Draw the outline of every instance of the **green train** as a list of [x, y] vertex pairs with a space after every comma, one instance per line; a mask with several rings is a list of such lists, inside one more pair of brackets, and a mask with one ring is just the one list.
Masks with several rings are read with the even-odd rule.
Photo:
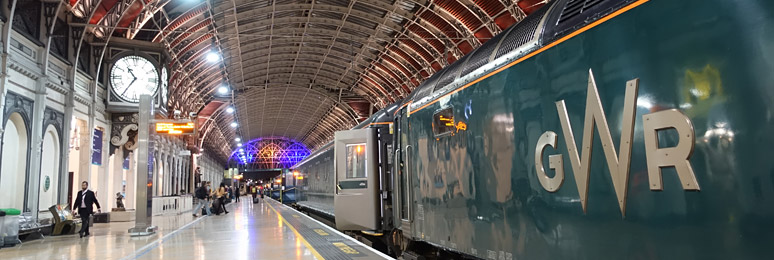
[[427, 80], [406, 99], [383, 110], [353, 130], [337, 132], [334, 141], [293, 168], [304, 178], [299, 187], [299, 208], [329, 216], [337, 228], [372, 241], [383, 241], [390, 252], [403, 258], [564, 259], [774, 259], [774, 160], [768, 149], [774, 147], [774, 0], [555, 0]]

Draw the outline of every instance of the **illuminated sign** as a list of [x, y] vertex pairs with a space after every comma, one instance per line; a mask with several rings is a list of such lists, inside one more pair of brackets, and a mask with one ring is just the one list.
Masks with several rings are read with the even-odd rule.
[[460, 121], [459, 123], [458, 121], [456, 128], [458, 133], [460, 130], [465, 131], [467, 130], [467, 126], [466, 123]]
[[436, 137], [437, 137], [449, 134], [453, 134], [456, 130], [455, 122], [452, 109], [453, 108], [449, 107], [435, 113], [433, 121], [433, 130]]
[[461, 121], [455, 122], [455, 119], [453, 115], [453, 111], [451, 107], [444, 109], [439, 111], [434, 114], [434, 120], [432, 125], [433, 129], [436, 139], [442, 136], [451, 135], [453, 136], [456, 133], [467, 130], [467, 124]]
[[194, 134], [196, 128], [194, 122], [156, 122], [156, 133], [162, 134], [181, 135], [185, 135]]
[[449, 127], [454, 126], [454, 121], [453, 117], [451, 118], [447, 118], [442, 115], [440, 115], [438, 119], [443, 125]]

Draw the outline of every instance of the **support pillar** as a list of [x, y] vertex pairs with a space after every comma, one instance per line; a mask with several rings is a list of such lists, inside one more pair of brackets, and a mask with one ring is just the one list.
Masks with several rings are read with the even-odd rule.
[[[110, 195], [111, 189], [109, 185], [110, 181], [109, 166], [110, 166], [109, 159], [109, 136], [110, 130], [108, 125], [108, 128], [103, 129], [100, 147], [101, 151], [101, 157], [100, 159], [101, 165], [98, 166], [95, 173], [97, 177], [99, 185], [91, 190], [98, 190], [97, 198], [99, 202], [106, 203], [101, 205], [109, 206], [107, 203], [113, 196]], [[106, 206], [105, 211], [107, 212], [110, 208]]]
[[130, 169], [126, 171], [126, 194], [125, 207], [128, 209], [136, 209], [137, 201], [138, 199], [136, 195], [137, 187], [136, 188], [137, 172], [138, 165], [137, 162], [137, 150], [134, 151], [129, 154], [129, 161], [130, 159], [129, 165]]
[[164, 184], [164, 193], [167, 197], [168, 196], [174, 193], [171, 192], [172, 177], [172, 174], [170, 170], [170, 163], [168, 151], [168, 146], [166, 150], [166, 152], [162, 154], [162, 160], [164, 160], [163, 169], [165, 181]]
[[[182, 168], [182, 161], [179, 155], [177, 155], [176, 158], [176, 167], [178, 175], [177, 180], [177, 186], [178, 192], [184, 191], [183, 181], [184, 175]], [[179, 154], [179, 151], [176, 152]]]
[[[110, 199], [105, 204], [109, 206], [106, 209], [111, 209], [117, 207], [115, 200], [115, 194], [121, 192], [123, 187], [123, 167], [124, 155], [122, 147], [119, 147], [115, 152], [111, 163], [112, 169], [111, 173], [112, 175], [112, 183], [109, 196]], [[129, 200], [124, 199], [125, 204]]]
[[150, 135], [151, 120], [153, 115], [152, 98], [149, 94], [140, 96], [138, 128], [138, 149], [137, 147], [138, 156], [137, 193], [137, 201], [135, 226], [129, 230], [130, 236], [145, 236], [154, 234], [156, 231], [156, 227], [152, 226], [152, 198], [153, 182], [148, 179], [153, 175], [149, 170], [153, 169], [153, 161], [149, 160], [149, 156], [153, 150], [153, 141]]
[[[80, 188], [82, 182], [85, 181], [89, 182], [90, 186], [93, 185], [90, 179], [91, 159], [91, 137], [93, 129], [89, 129], [85, 121], [76, 119], [77, 123], [76, 124], [79, 129], [80, 129], [79, 162], [78, 172], [76, 173], [78, 176], [78, 181], [73, 183], [73, 193], [77, 192]], [[73, 195], [73, 200], [75, 199], [75, 195]]]
[[29, 149], [31, 150], [29, 164], [29, 169], [27, 179], [27, 183], [26, 196], [27, 198], [24, 212], [30, 212], [35, 220], [38, 217], [40, 188], [41, 187], [40, 178], [43, 130], [43, 115], [45, 107], [46, 85], [47, 78], [45, 75], [37, 79], [35, 89], [35, 96], [33, 106], [33, 110], [31, 126], [31, 140]]

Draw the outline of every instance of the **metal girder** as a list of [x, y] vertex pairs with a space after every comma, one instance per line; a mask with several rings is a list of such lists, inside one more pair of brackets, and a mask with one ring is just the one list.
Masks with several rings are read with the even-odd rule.
[[[311, 68], [317, 68], [321, 66], [319, 61], [309, 59], [306, 57], [307, 59], [300, 60], [294, 63], [293, 61], [287, 60], [282, 60], [273, 62], [271, 66], [268, 65], [264, 62], [260, 62], [260, 59], [255, 59], [259, 62], [256, 62], [255, 60], [250, 63], [245, 65], [245, 67], [250, 67], [251, 69], [258, 70], [267, 69], [271, 67], [293, 67], [294, 64], [299, 66]], [[334, 62], [325, 61], [323, 64], [330, 67], [329, 71], [339, 73], [343, 72], [344, 68], [345, 70], [347, 65], [339, 60], [334, 60]], [[311, 54], [305, 54], [306, 56]]]
[[177, 30], [181, 26], [189, 21], [193, 18], [202, 14], [207, 11], [209, 6], [206, 2], [202, 2], [202, 3], [190, 9], [181, 15], [172, 20], [169, 24], [162, 29], [153, 40], [153, 42], [158, 42], [168, 34], [173, 31]]
[[[74, 4], [70, 10], [76, 17], [80, 17], [83, 18], [88, 16], [90, 19], [94, 11], [100, 5], [102, 1], [100, 0], [77, 0]], [[69, 4], [66, 6], [70, 6]]]
[[[251, 102], [238, 112], [240, 117], [252, 117], [254, 122], [261, 120], [266, 121], [274, 125], [278, 125], [281, 120], [289, 120], [288, 116], [281, 113], [286, 112], [302, 114], [308, 117], [322, 117], [324, 111], [320, 110], [320, 106], [338, 106], [337, 101], [330, 95], [314, 89], [295, 87], [289, 87], [285, 88], [261, 89], [253, 89], [246, 92], [238, 97], [236, 103], [240, 103], [244, 100], [255, 101], [265, 101], [265, 105], [260, 102]], [[291, 119], [283, 125], [284, 129], [259, 130], [259, 134], [253, 134], [258, 127], [250, 128], [251, 136], [266, 136], [278, 134], [285, 134], [290, 137], [304, 133], [303, 130], [315, 127], [312, 125], [298, 125], [300, 132], [289, 129], [287, 126], [299, 120], [308, 121], [296, 116], [297, 120]], [[293, 106], [287, 106], [283, 108], [279, 105], [284, 101], [273, 97], [280, 96], [278, 95], [288, 96], [294, 104]], [[259, 114], [245, 111], [254, 111], [261, 108], [262, 106], [266, 107], [265, 111], [270, 116], [262, 116]], [[351, 121], [355, 116], [349, 116]]]
[[[313, 76], [315, 75], [316, 71], [321, 77], [329, 79], [335, 82], [339, 81], [340, 74], [334, 71], [317, 71], [318, 67], [312, 67], [300, 66], [296, 65], [294, 70], [294, 67], [278, 66], [272, 66], [269, 68], [263, 68], [264, 70], [268, 70], [269, 74], [275, 74], [294, 73], [305, 74]], [[255, 78], [264, 78], [262, 71], [255, 71], [257, 72], [246, 73], [245, 76], [252, 79]], [[345, 78], [349, 81], [353, 81], [356, 79], [354, 78]], [[288, 79], [288, 82], [292, 81], [294, 79]], [[310, 79], [314, 80], [314, 76]], [[308, 83], [313, 83], [313, 81]]]
[[[292, 11], [297, 11], [301, 12], [311, 10], [312, 4], [284, 4], [271, 7], [271, 6], [253, 9], [245, 12], [239, 13], [237, 18], [241, 20], [246, 18], [255, 17], [266, 14], [272, 11], [273, 8], [275, 12]], [[349, 11], [349, 8], [341, 6], [327, 5], [329, 4], [314, 3], [314, 11], [320, 11], [338, 13], [345, 13], [350, 12], [350, 15], [370, 21], [380, 20], [384, 17], [375, 14], [356, 10]], [[401, 30], [400, 24], [392, 23], [388, 23], [385, 25], [396, 30]], [[232, 21], [227, 21], [227, 24], [234, 22]]]
[[[345, 87], [341, 87], [341, 85], [351, 84], [355, 82], [355, 77], [350, 77], [342, 79], [336, 77], [337, 73], [325, 71], [320, 73], [319, 77], [315, 77], [316, 68], [312, 67], [302, 67], [293, 72], [293, 67], [274, 67], [273, 65], [269, 72], [273, 75], [261, 75], [245, 80], [245, 84], [252, 85], [264, 85], [267, 83], [280, 83], [292, 85], [298, 85], [301, 87], [307, 87], [311, 85], [316, 85], [325, 84], [327, 88], [336, 89], [346, 89]], [[298, 73], [298, 79], [287, 78], [294, 73]], [[256, 72], [256, 74], [260, 74], [260, 72]]]
[[176, 47], [179, 43], [201, 30], [207, 28], [211, 23], [212, 25], [212, 20], [210, 19], [205, 19], [194, 25], [188, 28], [187, 29], [185, 33], [178, 33], [174, 38], [169, 44], [172, 48]]
[[[263, 46], [268, 46], [269, 42], [268, 40], [262, 40], [258, 41], [252, 41], [248, 44], [243, 44], [242, 47], [243, 48], [254, 50], [266, 50]], [[299, 44], [297, 39], [288, 38], [274, 39], [271, 46], [296, 46]], [[307, 38], [303, 44], [327, 45], [331, 45], [331, 41], [312, 38]], [[343, 50], [347, 50], [351, 48], [358, 48], [353, 46], [342, 43], [337, 41], [332, 44], [332, 46]], [[228, 48], [223, 48], [228, 52], [233, 51], [237, 47], [230, 47]], [[260, 56], [256, 59], [267, 59], [267, 57], [262, 57]], [[246, 62], [254, 62], [253, 59], [243, 61]], [[350, 59], [343, 59], [346, 61], [351, 61], [351, 57]], [[376, 56], [374, 55], [369, 58], [376, 58]]]
[[[151, 7], [166, 4], [171, 0], [152, 0], [127, 32], [131, 38], [159, 10], [166, 17], [171, 14], [175, 16], [163, 29], [168, 31], [158, 33], [154, 41], [164, 40], [173, 52], [174, 84], [170, 84], [171, 103], [194, 110], [212, 100], [215, 87], [226, 79], [238, 95], [234, 102], [238, 113], [233, 115], [219, 113], [208, 126], [215, 129], [206, 142], [208, 146], [218, 147], [217, 142], [225, 141], [236, 133], [229, 129], [228, 122], [241, 119], [240, 129], [252, 135], [266, 133], [297, 136], [311, 148], [327, 143], [334, 131], [354, 126], [359, 115], [340, 99], [359, 96], [381, 108], [396, 99], [405, 97], [425, 79], [444, 66], [465, 54], [460, 47], [478, 47], [481, 42], [474, 33], [498, 33], [500, 29], [493, 20], [508, 12], [519, 20], [522, 14], [515, 0], [501, 0], [504, 11], [486, 7], [476, 0], [454, 0], [434, 4], [429, 0], [412, 1], [354, 0], [343, 1], [329, 0], [218, 0], [189, 5], [188, 10], [177, 7], [168, 14], [161, 8]], [[223, 66], [203, 62], [204, 56], [210, 50], [221, 51]], [[95, 0], [80, 0], [74, 9], [82, 3], [88, 3]], [[319, 93], [327, 95], [318, 100]]]
[[386, 89], [389, 89], [390, 93], [399, 98], [400, 98], [402, 93], [398, 92], [400, 88], [399, 84], [401, 83], [396, 82], [394, 78], [388, 75], [382, 70], [379, 68], [377, 68], [362, 74], [366, 75], [370, 73], [374, 75], [379, 81], [381, 85], [390, 86]]
[[140, 13], [134, 20], [134, 22], [129, 26], [132, 28], [126, 31], [126, 38], [133, 39], [145, 25], [157, 12], [161, 11], [166, 4], [170, 3], [171, 0], [152, 0], [146, 4], [144, 1], [137, 1], [145, 7]]
[[97, 23], [98, 27], [93, 27], [92, 33], [98, 37], [101, 38], [111, 35], [115, 28], [124, 16], [124, 15], [135, 0], [118, 0], [108, 13]]

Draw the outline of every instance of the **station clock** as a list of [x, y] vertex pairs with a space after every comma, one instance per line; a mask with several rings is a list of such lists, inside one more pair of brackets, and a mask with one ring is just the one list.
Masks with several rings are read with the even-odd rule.
[[158, 71], [153, 63], [147, 59], [136, 55], [127, 55], [117, 60], [113, 65], [110, 72], [110, 86], [115, 94], [122, 99], [129, 102], [139, 102], [140, 96], [144, 94], [155, 95], [160, 86], [160, 76]]
[[167, 66], [170, 60], [166, 49], [163, 45], [146, 41], [122, 39], [111, 39], [110, 44], [107, 48], [103, 61], [106, 69], [100, 72], [101, 81], [106, 91], [106, 112], [135, 113], [139, 110], [139, 100], [141, 95], [146, 94], [153, 96], [154, 113], [162, 117], [167, 117], [169, 67]]

